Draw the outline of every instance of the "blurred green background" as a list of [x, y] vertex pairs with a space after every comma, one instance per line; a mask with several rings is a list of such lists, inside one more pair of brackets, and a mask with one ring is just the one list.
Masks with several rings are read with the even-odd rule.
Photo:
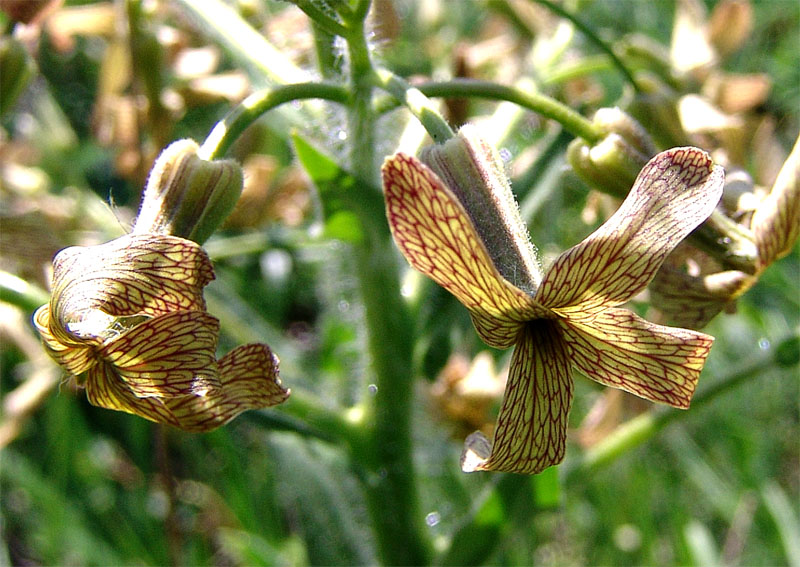
[[[535, 477], [459, 472], [465, 418], [448, 411], [440, 375], [445, 367], [457, 375], [483, 350], [501, 371], [511, 353], [489, 350], [474, 333], [467, 312], [445, 292], [410, 276], [403, 283], [416, 288], [413, 446], [420, 504], [438, 563], [518, 565], [800, 565], [800, 382], [796, 363], [775, 361], [776, 347], [800, 329], [800, 252], [795, 251], [769, 268], [731, 313], [720, 314], [704, 331], [717, 337], [697, 392], [750, 368], [741, 382], [704, 404], [680, 414], [654, 436], [597, 470], [581, 468], [581, 456], [609, 432], [592, 429], [586, 418], [607, 394], [595, 384], [578, 376], [566, 463]], [[40, 349], [29, 321], [35, 304], [4, 296], [0, 321], [4, 445], [0, 461], [1, 565], [365, 565], [379, 562], [358, 473], [346, 450], [282, 409], [247, 413], [220, 430], [199, 436], [161, 428], [138, 418], [93, 407]], [[3, 13], [4, 42], [14, 36], [29, 54], [30, 78], [21, 97], [2, 111], [0, 268], [40, 290], [47, 288], [46, 265], [59, 248], [117, 237], [131, 223], [147, 171], [159, 149], [179, 136], [202, 140], [214, 124], [259, 81], [236, 53], [223, 48], [176, 3], [146, 2], [66, 2], [29, 26], [16, 25]], [[308, 111], [299, 105], [256, 123], [233, 148], [250, 181], [247, 205], [207, 244], [218, 276], [206, 292], [210, 312], [222, 320], [221, 352], [245, 341], [266, 341], [279, 354], [284, 385], [312, 392], [339, 413], [372, 393], [361, 297], [349, 244], [336, 227], [321, 230], [323, 202], [295, 158], [287, 123], [300, 124], [299, 135], [343, 163], [346, 135], [344, 115], [331, 105]], [[535, 49], [560, 21], [532, 2], [445, 0], [420, 2], [383, 0], [374, 2], [374, 57], [405, 77], [482, 77], [509, 84], [526, 76], [585, 116], [604, 106], [624, 105], [631, 97], [629, 86], [588, 39], [575, 32], [545, 66]], [[723, 73], [761, 73], [769, 89], [736, 116], [762, 136], [738, 142], [745, 159], [740, 164], [758, 181], [769, 177], [791, 148], [800, 126], [800, 8], [794, 0], [751, 2], [751, 27], [738, 46], [714, 65]], [[533, 240], [548, 257], [574, 244], [601, 222], [609, 206], [566, 168], [564, 154], [570, 136], [528, 113], [501, 140], [515, 163], [509, 168]], [[562, 4], [609, 44], [621, 46], [634, 34], [669, 51], [678, 3], [616, 0]], [[300, 69], [315, 68], [314, 41], [305, 14], [283, 2], [244, 0], [228, 3]], [[451, 100], [446, 110], [452, 122], [499, 116], [497, 102]], [[402, 131], [401, 113], [390, 113], [379, 123], [378, 154], [393, 153]], [[645, 409], [623, 398], [608, 399], [622, 414], [612, 426]], [[709, 151], [740, 134], [706, 133]], [[581, 62], [599, 62], [594, 71], [558, 79]], [[714, 86], [699, 78], [690, 87], [706, 95]], [[477, 417], [490, 424], [499, 399]], [[654, 61], [640, 60], [636, 71], [647, 71]], [[712, 12], [718, 2], [693, 3]]]

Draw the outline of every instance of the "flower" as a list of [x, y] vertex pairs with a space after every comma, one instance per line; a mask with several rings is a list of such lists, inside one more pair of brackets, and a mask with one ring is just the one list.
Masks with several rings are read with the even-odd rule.
[[735, 310], [737, 299], [753, 287], [771, 264], [790, 253], [800, 234], [800, 138], [798, 138], [790, 154], [781, 168], [769, 192], [759, 200], [753, 192], [748, 195], [756, 201], [744, 215], [735, 210], [733, 217], [740, 220], [734, 225], [741, 234], [741, 241], [754, 250], [755, 264], [752, 273], [724, 268], [715, 260], [698, 251], [683, 245], [660, 268], [650, 286], [651, 296], [658, 311], [657, 316], [663, 321], [693, 328], [701, 328], [723, 310]]
[[461, 469], [536, 473], [564, 459], [568, 415], [573, 397], [572, 366], [599, 383], [680, 408], [687, 408], [714, 338], [695, 331], [656, 325], [619, 306], [644, 289], [669, 252], [710, 214], [720, 199], [724, 174], [702, 150], [679, 147], [656, 155], [641, 171], [624, 203], [606, 223], [582, 242], [560, 255], [542, 276], [497, 154], [469, 125], [445, 145], [427, 149], [421, 159], [400, 153], [386, 159], [382, 170], [388, 220], [396, 244], [411, 265], [450, 291], [470, 312], [476, 330], [485, 342], [496, 349], [515, 346], [504, 396], [491, 445], [478, 431], [467, 439]]
[[220, 359], [215, 358], [220, 322], [206, 311], [203, 289], [215, 277], [210, 260], [198, 243], [178, 235], [199, 239], [208, 236], [230, 210], [241, 189], [241, 171], [232, 160], [204, 160], [198, 156], [198, 146], [189, 140], [174, 143], [164, 151], [151, 172], [134, 232], [97, 246], [65, 248], [55, 256], [51, 300], [34, 313], [34, 322], [48, 354], [84, 386], [90, 404], [126, 412], [189, 431], [207, 431], [217, 428], [246, 410], [276, 405], [287, 398], [290, 392], [282, 387], [278, 375], [278, 359], [264, 343], [239, 346]]
[[245, 410], [275, 405], [285, 400], [289, 392], [282, 387], [278, 378], [278, 360], [265, 344], [251, 344], [238, 347], [218, 361], [215, 356], [219, 326], [218, 320], [206, 312], [201, 289], [215, 277], [208, 257], [197, 243], [174, 236], [150, 234], [136, 235], [130, 234], [98, 246], [66, 248], [54, 260], [53, 292], [50, 302], [35, 311], [34, 321], [48, 353], [85, 387], [88, 399], [93, 405], [132, 413], [153, 421], [172, 425], [188, 431], [208, 431], [226, 423]]

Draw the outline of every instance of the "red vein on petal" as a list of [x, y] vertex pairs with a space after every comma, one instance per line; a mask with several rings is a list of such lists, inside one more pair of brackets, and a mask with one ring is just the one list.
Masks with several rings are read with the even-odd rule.
[[554, 323], [549, 321], [536, 321], [525, 325], [513, 354], [505, 393], [493, 439], [491, 456], [476, 469], [535, 474], [563, 460], [566, 442], [567, 420], [573, 397], [573, 386], [567, 350]]
[[769, 194], [758, 206], [752, 220], [751, 227], [755, 237], [759, 258], [759, 267], [763, 268], [789, 252], [800, 234], [800, 138], [798, 138], [790, 155], [783, 165]]
[[629, 195], [611, 218], [587, 238], [558, 257], [545, 276], [535, 298], [541, 305], [561, 311], [593, 311], [625, 302], [645, 288], [665, 259], [678, 243], [711, 214], [720, 199], [724, 177], [722, 169], [714, 166], [706, 153], [695, 148], [676, 148], [656, 155], [641, 171]]
[[205, 306], [201, 289], [214, 278], [213, 269], [207, 256], [200, 246], [191, 241], [172, 236], [145, 234], [130, 234], [97, 246], [68, 248], [59, 253], [54, 261], [53, 296], [55, 300], [57, 319], [65, 328], [73, 312], [96, 308], [115, 316], [143, 313], [157, 315], [178, 310], [204, 310]]
[[178, 426], [178, 422], [174, 417], [169, 409], [165, 407], [162, 401], [157, 398], [138, 398], [123, 384], [112, 365], [102, 361], [87, 373], [87, 380], [85, 385], [87, 398], [91, 404], [103, 408], [131, 413], [155, 422]]
[[415, 158], [402, 154], [397, 154], [386, 160], [382, 169], [388, 220], [395, 242], [410, 264], [449, 291], [470, 310], [479, 333], [488, 344], [502, 348], [514, 343], [521, 322], [543, 312], [526, 293], [507, 282], [496, 269], [484, 244], [463, 207], [452, 193], [435, 174]]
[[167, 400], [166, 405], [172, 410], [182, 429], [193, 431], [207, 431], [225, 424], [246, 410], [273, 406], [285, 401], [290, 394], [289, 390], [283, 388], [278, 377], [278, 360], [267, 346], [262, 344], [248, 344], [236, 348], [219, 361], [220, 387], [211, 390], [205, 395]]
[[698, 379], [713, 342], [713, 337], [694, 331], [653, 324], [624, 309], [611, 308], [588, 319], [566, 319], [559, 320], [572, 362], [586, 376], [602, 384], [624, 390], [649, 400], [668, 404], [680, 408], [688, 408], [697, 384]]
[[164, 397], [188, 395], [218, 385], [215, 355], [219, 322], [205, 311], [177, 311], [150, 319], [106, 343], [99, 351], [100, 356], [116, 367], [116, 372], [134, 394], [140, 397]]

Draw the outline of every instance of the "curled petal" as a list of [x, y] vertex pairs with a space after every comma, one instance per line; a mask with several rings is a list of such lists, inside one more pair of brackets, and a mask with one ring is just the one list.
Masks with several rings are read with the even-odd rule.
[[99, 355], [114, 366], [119, 377], [136, 397], [171, 397], [204, 392], [218, 385], [215, 353], [219, 324], [216, 318], [203, 311], [176, 311], [146, 321], [105, 344], [99, 351]]
[[676, 267], [665, 264], [659, 270], [649, 287], [652, 304], [661, 315], [660, 319], [650, 319], [676, 326], [693, 329], [702, 329], [721, 311], [735, 309], [735, 301], [757, 281], [755, 277], [740, 271], [730, 270], [703, 275], [693, 276]]
[[695, 148], [676, 148], [657, 155], [643, 168], [628, 196], [612, 217], [590, 236], [558, 257], [547, 273], [535, 297], [540, 304], [560, 312], [593, 311], [623, 303], [644, 289], [669, 253], [695, 228], [711, 214], [721, 197], [724, 174], [721, 167], [714, 166], [706, 153]]
[[112, 365], [102, 361], [87, 372], [85, 386], [87, 398], [91, 404], [103, 408], [131, 413], [152, 421], [178, 427], [179, 423], [171, 411], [166, 407], [161, 399], [154, 397], [137, 397], [125, 384], [120, 378]]
[[71, 374], [76, 376], [85, 372], [97, 362], [91, 347], [81, 345], [76, 341], [64, 344], [50, 332], [50, 310], [49, 305], [43, 305], [36, 310], [33, 317], [34, 324], [42, 340], [43, 345], [48, 355]]
[[800, 234], [800, 138], [798, 138], [790, 155], [782, 167], [770, 193], [757, 208], [752, 221], [751, 227], [755, 236], [759, 259], [759, 267], [762, 269], [789, 252]]
[[466, 472], [477, 470], [491, 470], [533, 474], [560, 462], [564, 457], [568, 416], [573, 396], [573, 388], [568, 351], [552, 321], [536, 321], [525, 325], [513, 354], [505, 393], [491, 447], [479, 433], [470, 435], [462, 460], [462, 469]]
[[490, 345], [500, 348], [509, 347], [516, 339], [521, 323], [545, 312], [527, 294], [504, 279], [493, 264], [489, 254], [467, 213], [453, 194], [432, 171], [415, 158], [402, 154], [396, 154], [386, 160], [382, 169], [389, 224], [395, 241], [405, 257], [413, 267], [431, 278], [454, 295], [471, 313], [481, 337]]
[[248, 344], [236, 348], [219, 361], [220, 387], [211, 390], [203, 396], [190, 396], [166, 400], [165, 403], [179, 422], [179, 427], [188, 431], [209, 431], [228, 422], [246, 410], [274, 406], [286, 400], [291, 392], [282, 386], [278, 374], [278, 359], [265, 344]]
[[572, 362], [586, 376], [602, 384], [624, 390], [649, 400], [664, 403], [679, 408], [688, 408], [700, 374], [713, 342], [713, 337], [699, 332], [653, 324], [624, 309], [612, 308], [590, 317], [559, 320], [563, 337], [569, 349]]
[[52, 314], [61, 332], [55, 329], [57, 337], [67, 332], [70, 325], [78, 324], [95, 309], [112, 316], [143, 314], [154, 316], [177, 310], [204, 310], [205, 306], [201, 289], [213, 279], [213, 270], [206, 254], [197, 243], [177, 237], [152, 234], [130, 234], [97, 246], [68, 248], [60, 252], [54, 260], [53, 292], [51, 302]]
[[278, 361], [266, 345], [248, 344], [237, 348], [219, 361], [220, 378], [219, 385], [210, 388], [204, 392], [169, 398], [147, 397], [137, 397], [120, 378], [113, 366], [103, 361], [88, 372], [86, 385], [87, 399], [94, 405], [110, 409], [128, 412], [152, 421], [169, 425], [191, 432], [201, 432], [210, 431], [225, 424], [246, 410], [272, 406], [282, 402], [288, 397], [289, 391], [283, 388], [278, 377]]

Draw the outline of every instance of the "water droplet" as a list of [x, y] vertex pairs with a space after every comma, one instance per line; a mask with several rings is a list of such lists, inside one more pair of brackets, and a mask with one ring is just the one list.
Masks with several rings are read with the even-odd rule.
[[512, 154], [510, 150], [506, 148], [501, 148], [499, 151], [499, 155], [501, 159], [504, 163], [506, 163], [510, 162], [512, 158]]
[[441, 517], [438, 512], [434, 511], [427, 514], [425, 518], [426, 523], [429, 527], [433, 527], [437, 525], [441, 521]]
[[344, 300], [340, 300], [337, 305], [339, 311], [342, 312], [346, 312], [350, 309], [350, 305], [348, 301]]
[[287, 251], [279, 249], [274, 249], [266, 252], [261, 255], [259, 262], [262, 274], [266, 279], [274, 283], [278, 283], [284, 281], [289, 275], [293, 267], [293, 261], [291, 255]]
[[762, 338], [758, 340], [758, 345], [760, 349], [765, 350], [769, 349], [771, 345], [770, 341], [766, 338]]
[[378, 389], [377, 385], [373, 384], [369, 384], [368, 386], [368, 390], [370, 394], [374, 394], [373, 395], [377, 393]]
[[336, 135], [337, 137], [340, 141], [344, 141], [347, 139], [348, 135], [346, 131], [344, 130], [339, 130]]

